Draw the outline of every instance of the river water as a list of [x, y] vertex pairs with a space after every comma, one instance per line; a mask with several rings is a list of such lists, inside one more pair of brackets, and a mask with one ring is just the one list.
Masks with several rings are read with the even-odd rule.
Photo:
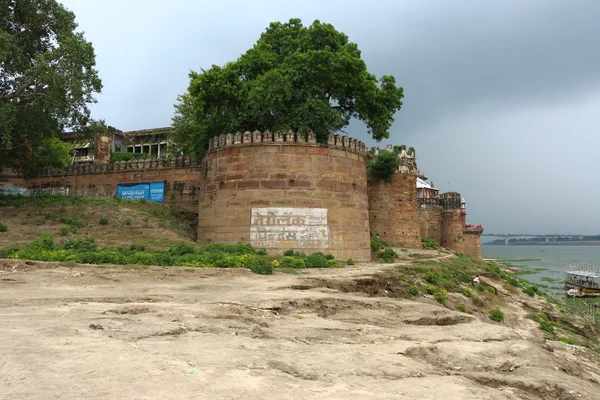
[[[484, 258], [494, 258], [511, 263], [516, 266], [521, 266], [525, 268], [526, 274], [520, 275], [523, 279], [542, 286], [543, 290], [557, 296], [562, 296], [564, 283], [564, 272], [567, 261], [585, 262], [600, 267], [600, 246], [592, 246], [560, 245], [556, 246], [548, 245], [515, 245], [511, 246], [491, 245], [482, 245]], [[536, 259], [535, 261], [510, 261], [513, 260]]]

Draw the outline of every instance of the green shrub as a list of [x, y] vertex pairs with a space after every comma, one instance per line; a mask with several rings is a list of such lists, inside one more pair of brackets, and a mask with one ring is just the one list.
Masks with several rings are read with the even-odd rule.
[[437, 292], [437, 288], [436, 287], [432, 285], [428, 285], [426, 289], [426, 292], [431, 295], [431, 294], [435, 294]]
[[305, 259], [305, 263], [308, 268], [324, 268], [329, 266], [328, 261], [323, 254], [323, 253], [318, 252], [312, 254]]
[[140, 244], [133, 243], [129, 246], [129, 250], [132, 251], [145, 251], [146, 249], [146, 247], [145, 246]]
[[327, 262], [329, 266], [332, 266], [337, 264], [337, 261], [333, 259], [328, 259]]
[[471, 279], [470, 275], [463, 273], [461, 273], [458, 278], [459, 282], [464, 283], [470, 283], [472, 279]]
[[487, 286], [486, 289], [489, 292], [495, 295], [496, 295], [496, 290], [495, 288], [491, 286]]
[[372, 239], [371, 240], [370, 245], [372, 253], [376, 253], [380, 250], [381, 246], [376, 240]]
[[392, 249], [391, 248], [387, 248], [378, 252], [378, 255], [382, 260], [383, 261], [387, 263], [392, 263], [396, 260], [395, 259], [399, 257], [397, 253]]
[[426, 238], [421, 238], [422, 246], [425, 249], [432, 249], [436, 250], [441, 248], [440, 244], [432, 240]]
[[279, 267], [282, 268], [306, 268], [306, 263], [305, 265], [304, 259], [292, 257], [290, 256], [285, 256], [280, 260], [279, 261]]
[[425, 275], [425, 280], [430, 283], [434, 284], [438, 282], [440, 278], [440, 274], [438, 271], [432, 270], [433, 271], [428, 271]]
[[126, 219], [123, 221], [124, 225], [129, 226], [132, 224], [132, 220], [128, 218], [129, 219]]
[[68, 216], [64, 214], [60, 216], [60, 221], [72, 227], [72, 231], [73, 229], [74, 228], [81, 228], [84, 224], [84, 223], [81, 219], [74, 217]]
[[468, 288], [465, 288], [463, 291], [463, 295], [465, 295], [467, 297], [471, 297], [473, 296], [473, 292]]
[[44, 218], [47, 220], [51, 219], [53, 218], [53, 214], [51, 212], [47, 212], [44, 214]]
[[554, 330], [555, 324], [550, 321], [549, 320], [546, 314], [542, 313], [536, 313], [535, 316], [535, 320], [540, 324], [540, 328], [545, 331], [553, 335], [555, 334]]
[[8, 230], [8, 225], [4, 223], [0, 223], [0, 232], [7, 232]]
[[239, 243], [235, 245], [220, 243], [211, 243], [206, 246], [201, 250], [204, 252], [221, 252], [225, 253], [242, 255], [243, 254], [255, 254], [255, 249], [251, 245], [247, 244]]
[[242, 261], [239, 256], [229, 255], [228, 255], [216, 261], [214, 265], [219, 268], [240, 268], [242, 265]]
[[347, 260], [347, 264], [350, 265], [354, 265], [356, 264], [355, 260], [354, 260], [350, 258], [350, 259]]
[[268, 275], [272, 274], [273, 270], [272, 271], [272, 266], [268, 259], [264, 257], [255, 257], [248, 267], [252, 271], [258, 274], [264, 275]]
[[88, 252], [92, 252], [96, 250], [97, 246], [94, 239], [90, 238], [81, 239], [77, 238], [79, 239], [74, 239], [68, 240], [62, 245], [63, 249], [79, 251]]
[[261, 248], [261, 249], [256, 250], [256, 254], [259, 255], [263, 256], [267, 255], [267, 250], [265, 248]]
[[294, 255], [294, 250], [292, 249], [288, 249], [283, 252], [283, 256], [286, 257], [293, 257]]
[[175, 256], [179, 256], [187, 254], [192, 254], [195, 252], [195, 248], [191, 245], [187, 243], [180, 243], [175, 246], [171, 247], [170, 247], [168, 251], [170, 255]]
[[466, 312], [466, 306], [464, 302], [459, 302], [457, 305], [457, 310], [461, 311], [462, 312]]
[[418, 296], [420, 293], [420, 291], [418, 287], [414, 285], [412, 286], [411, 286], [409, 291], [412, 296]]
[[503, 322], [504, 320], [504, 315], [503, 311], [497, 308], [489, 311], [488, 315], [491, 320], [498, 322]]
[[13, 258], [16, 253], [20, 250], [19, 247], [15, 246], [13, 246], [13, 247], [5, 249], [0, 249], [0, 259], [5, 258]]
[[34, 222], [35, 225], [40, 226], [40, 225], [44, 224], [44, 220], [40, 219], [36, 219]]
[[60, 234], [63, 236], [67, 236], [70, 232], [70, 231], [69, 227], [65, 226], [60, 228]]
[[531, 286], [528, 287], [524, 289], [523, 288], [523, 292], [527, 294], [532, 297], [534, 297], [536, 292], [534, 288]]
[[442, 289], [441, 289], [434, 294], [434, 298], [438, 303], [442, 304], [446, 304], [447, 296], [447, 291]]
[[109, 222], [108, 218], [104, 217], [106, 216], [101, 216], [99, 220], [99, 224], [102, 225], [107, 225]]
[[390, 182], [398, 168], [399, 164], [398, 156], [394, 152], [382, 150], [373, 160], [369, 161], [367, 167], [369, 176], [375, 181], [383, 180], [385, 182]]

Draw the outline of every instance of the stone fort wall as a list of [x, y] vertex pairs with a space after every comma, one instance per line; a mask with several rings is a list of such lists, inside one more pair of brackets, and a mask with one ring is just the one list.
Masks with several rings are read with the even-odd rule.
[[141, 160], [100, 164], [78, 164], [61, 169], [45, 168], [37, 179], [25, 180], [7, 170], [0, 174], [0, 182], [7, 182], [15, 186], [32, 189], [67, 189], [69, 194], [97, 197], [113, 197], [119, 183], [165, 182], [165, 203], [175, 203], [198, 214], [198, 239], [232, 243], [247, 242], [275, 253], [291, 248], [307, 253], [322, 251], [330, 253], [339, 259], [370, 260], [370, 231], [397, 245], [420, 247], [421, 237], [427, 237], [447, 248], [481, 258], [480, 230], [465, 230], [465, 216], [458, 193], [443, 194], [436, 204], [419, 204], [416, 193], [416, 178], [418, 174], [414, 149], [402, 150], [400, 168], [389, 183], [367, 181], [366, 161], [369, 155], [364, 144], [347, 136], [329, 135], [327, 144], [317, 144], [315, 134], [256, 132], [221, 135], [210, 141], [206, 156], [200, 166], [187, 158], [176, 158], [169, 163], [164, 159]]
[[257, 132], [222, 135], [214, 139], [204, 160], [207, 171], [199, 203], [198, 239], [220, 242], [249, 242], [259, 248], [266, 248], [271, 253], [280, 253], [287, 249], [294, 249], [308, 253], [319, 251], [332, 254], [338, 259], [370, 260], [370, 249], [366, 165], [366, 149], [363, 143], [344, 136], [330, 135], [327, 145], [317, 144], [315, 134]]
[[422, 209], [418, 211], [419, 217], [420, 233], [422, 238], [427, 238], [434, 241], [438, 243], [442, 243], [441, 227], [442, 219], [441, 208], [438, 207], [437, 209]]
[[378, 235], [386, 240], [400, 246], [421, 247], [421, 239], [419, 215], [416, 188], [416, 175], [397, 172], [393, 176], [390, 182], [377, 182], [369, 181], [368, 191], [369, 205], [369, 221], [371, 232]]
[[165, 159], [140, 160], [107, 164], [77, 164], [60, 169], [54, 168], [45, 168], [40, 171], [40, 176], [34, 179], [26, 180], [6, 169], [0, 176], [0, 182], [6, 182], [18, 187], [33, 189], [66, 189], [70, 195], [79, 195], [89, 197], [113, 197], [116, 193], [118, 184], [154, 182], [165, 182], [165, 204], [175, 203], [190, 211], [197, 212], [199, 193], [202, 183], [201, 167], [188, 158], [176, 158], [169, 163]]

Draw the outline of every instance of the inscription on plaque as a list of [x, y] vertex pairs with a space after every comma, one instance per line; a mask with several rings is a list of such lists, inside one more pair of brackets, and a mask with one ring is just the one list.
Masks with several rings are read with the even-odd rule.
[[250, 231], [250, 240], [252, 245], [257, 248], [329, 248], [329, 230], [327, 222], [327, 209], [323, 208], [252, 208]]

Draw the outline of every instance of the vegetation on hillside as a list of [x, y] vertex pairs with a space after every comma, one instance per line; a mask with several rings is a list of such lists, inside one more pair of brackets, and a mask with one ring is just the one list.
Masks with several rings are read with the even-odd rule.
[[14, 195], [0, 196], [0, 224], [6, 225], [6, 234], [0, 236], [0, 246], [4, 243], [25, 244], [42, 234], [47, 234], [57, 239], [62, 237], [74, 238], [95, 237], [98, 242], [106, 246], [116, 246], [124, 244], [131, 244], [133, 240], [155, 249], [165, 249], [179, 241], [190, 241], [195, 237], [196, 225], [196, 217], [194, 213], [185, 210], [174, 204], [168, 206], [143, 200], [131, 201], [118, 198], [87, 198], [79, 196], [43, 195], [34, 197]]
[[180, 96], [173, 122], [175, 141], [192, 156], [200, 160], [209, 139], [224, 133], [257, 130], [315, 132], [319, 142], [326, 142], [327, 134], [339, 131], [348, 125], [352, 118], [358, 118], [365, 123], [370, 134], [377, 140], [389, 137], [389, 129], [396, 113], [402, 106], [403, 88], [396, 86], [394, 77], [385, 75], [378, 79], [368, 71], [357, 45], [351, 42], [345, 34], [337, 31], [332, 25], [315, 21], [309, 26], [303, 26], [300, 19], [291, 19], [288, 23], [273, 22], [253, 46], [235, 61], [190, 74], [190, 84], [186, 93]]
[[88, 124], [90, 112], [87, 104], [95, 102], [93, 95], [100, 92], [102, 85], [95, 68], [95, 56], [93, 47], [76, 28], [75, 16], [55, 0], [0, 0], [0, 167], [12, 167], [28, 176], [35, 176], [40, 166], [52, 166], [59, 167], [65, 165], [70, 159], [69, 146], [59, 140], [59, 135], [68, 127], [76, 130]]

